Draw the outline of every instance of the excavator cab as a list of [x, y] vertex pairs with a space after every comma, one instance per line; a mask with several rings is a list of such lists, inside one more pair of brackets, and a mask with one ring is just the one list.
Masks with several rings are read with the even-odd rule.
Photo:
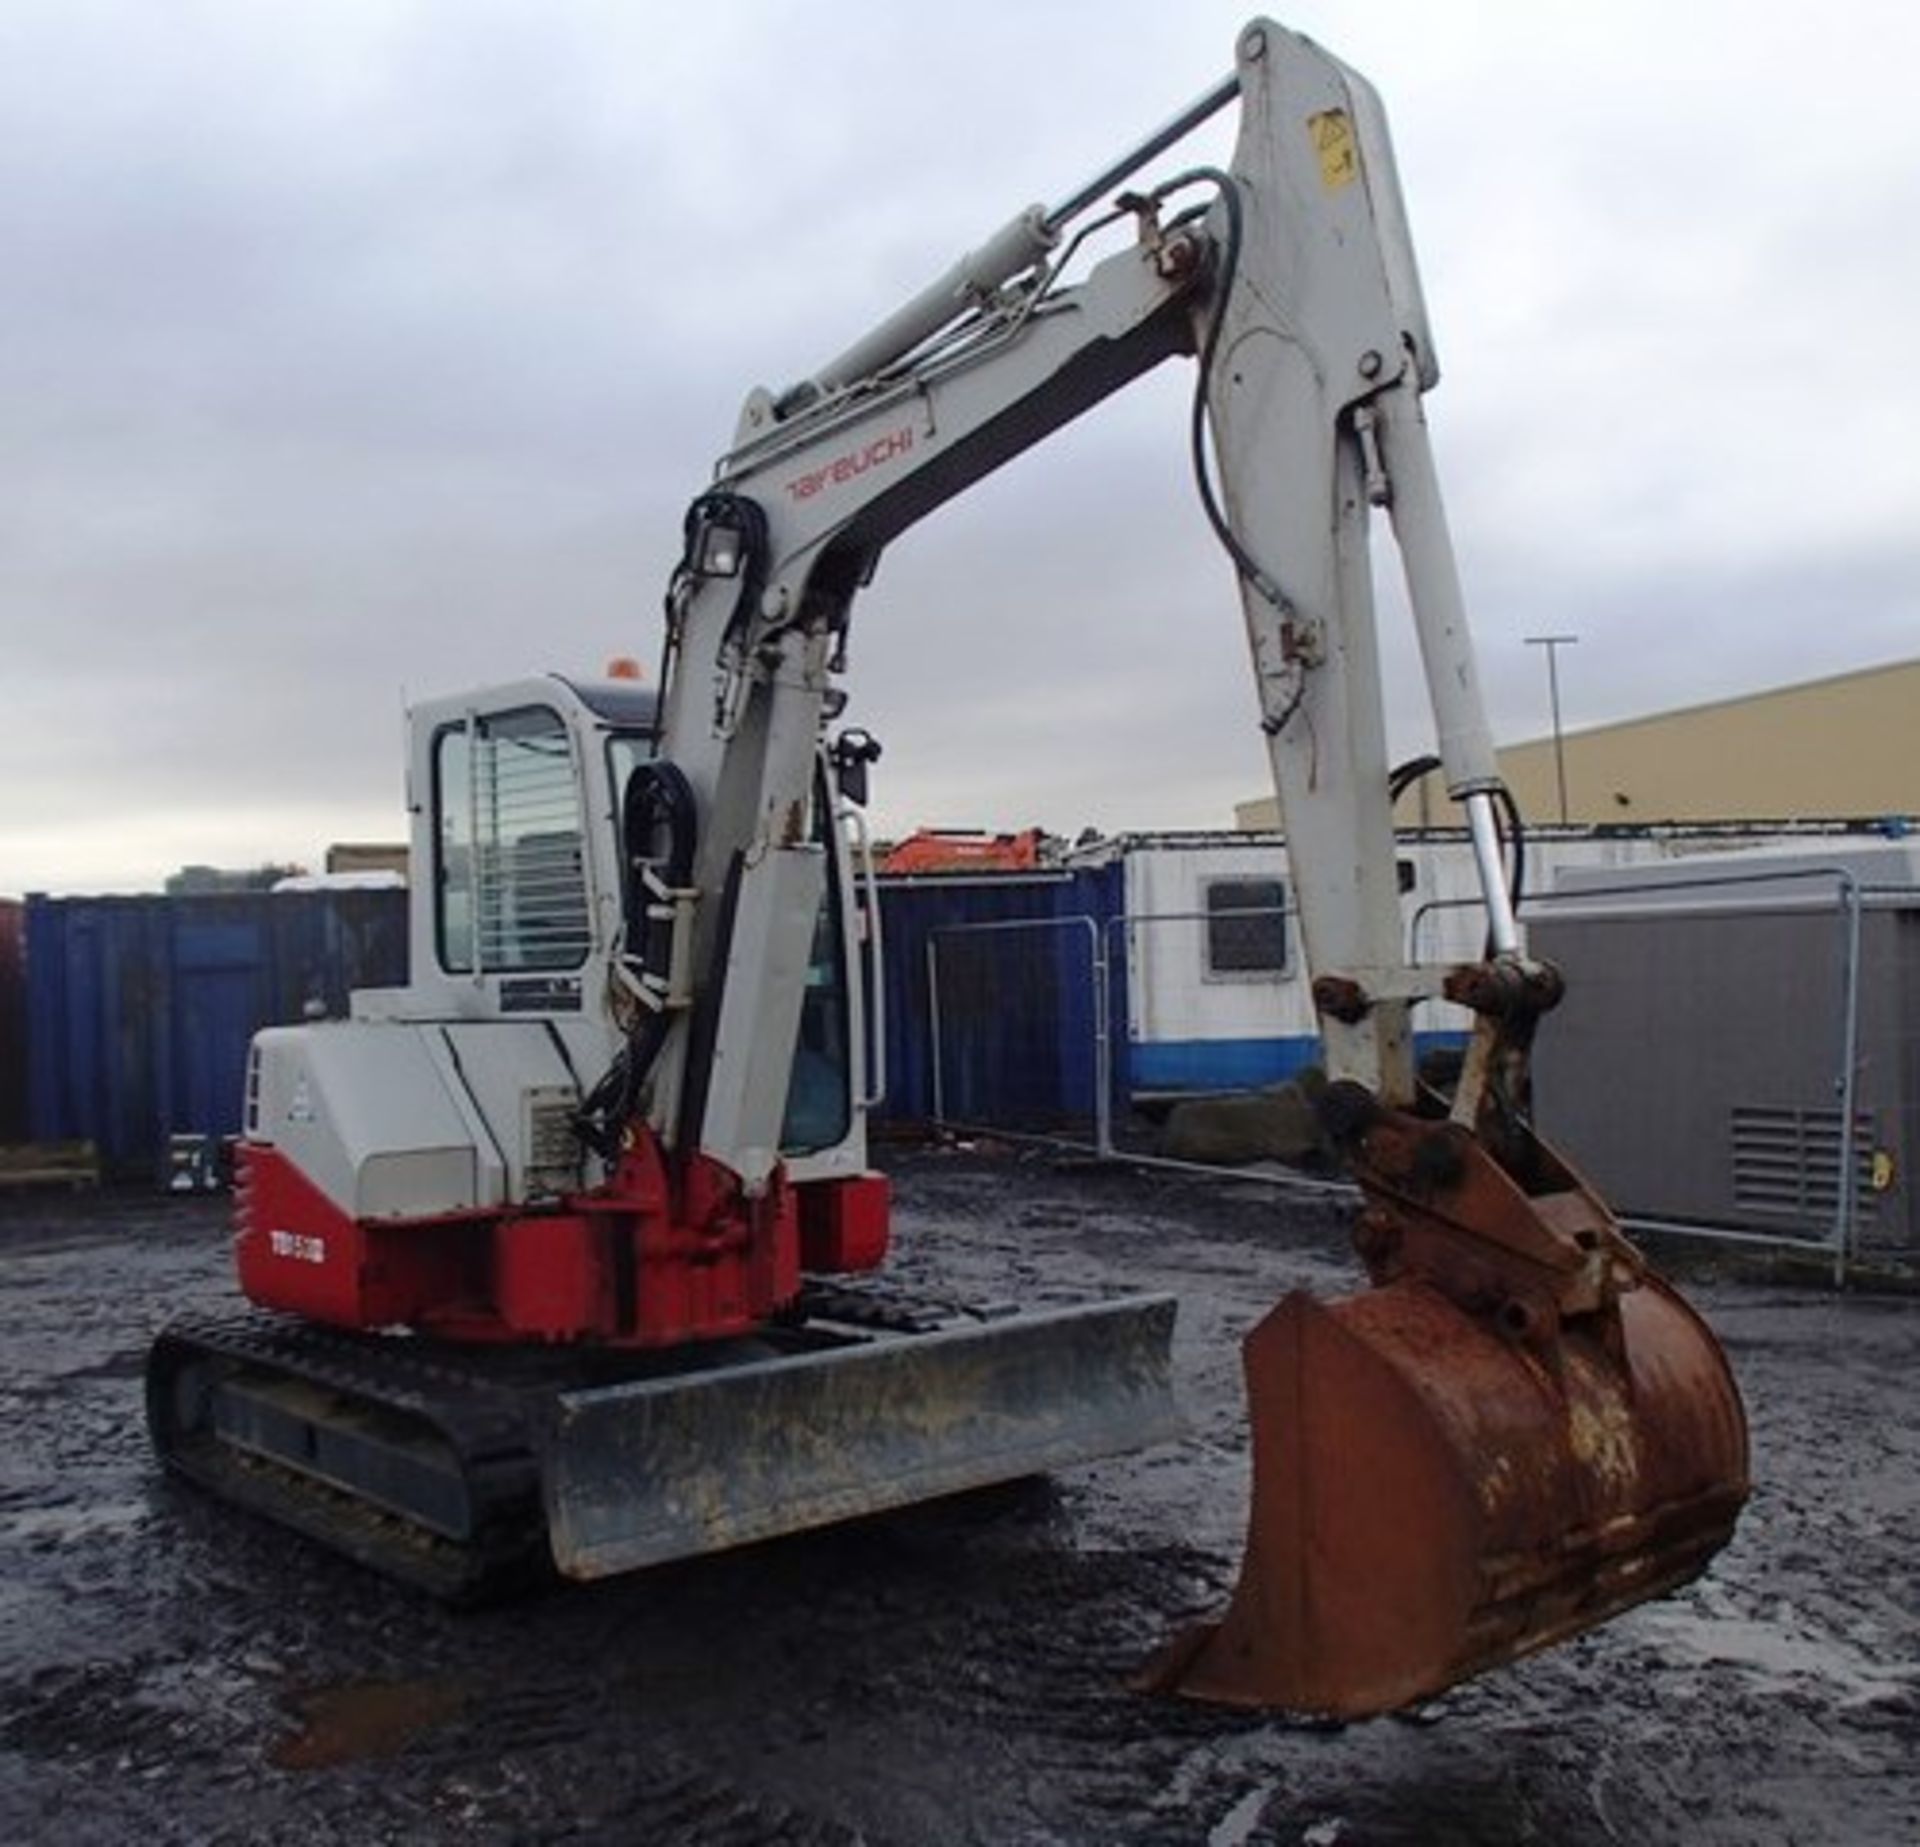
[[1172, 1298], [1140, 1294], [1026, 1312], [913, 1295], [876, 1278], [889, 1247], [888, 1183], [866, 1160], [879, 1039], [879, 917], [862, 830], [840, 793], [843, 762], [863, 768], [876, 750], [860, 737], [815, 751], [801, 849], [812, 859], [788, 1014], [730, 1052], [778, 1107], [778, 1155], [756, 1193], [690, 1144], [673, 1149], [645, 1129], [651, 1053], [688, 998], [681, 981], [694, 910], [686, 793], [658, 752], [655, 699], [632, 684], [544, 677], [423, 704], [412, 713], [412, 976], [405, 988], [356, 991], [350, 1017], [264, 1030], [252, 1050], [235, 1207], [238, 1279], [261, 1316], [176, 1323], [155, 1342], [147, 1373], [148, 1421], [161, 1456], [184, 1476], [404, 1580], [459, 1603], [488, 1599], [548, 1573], [590, 1579], [1080, 1463], [1165, 1439], [1179, 1426], [1170, 1387]]

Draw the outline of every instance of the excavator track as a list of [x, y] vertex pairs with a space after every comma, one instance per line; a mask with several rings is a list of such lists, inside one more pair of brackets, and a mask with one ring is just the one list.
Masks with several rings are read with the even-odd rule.
[[596, 1578], [1095, 1459], [1167, 1439], [1180, 1429], [1169, 1386], [1173, 1298], [1147, 1295], [1034, 1313], [915, 1300], [890, 1289], [827, 1285], [806, 1293], [794, 1313], [750, 1339], [653, 1355], [449, 1346], [420, 1336], [347, 1333], [261, 1312], [172, 1323], [149, 1354], [146, 1393], [150, 1435], [164, 1464], [206, 1490], [436, 1598], [466, 1606], [517, 1594], [555, 1575]]
[[298, 1530], [338, 1553], [451, 1603], [480, 1603], [527, 1588], [551, 1571], [540, 1491], [536, 1387], [510, 1385], [474, 1356], [416, 1339], [341, 1332], [256, 1313], [172, 1323], [155, 1339], [145, 1386], [149, 1428], [156, 1451], [170, 1468], [224, 1500]]

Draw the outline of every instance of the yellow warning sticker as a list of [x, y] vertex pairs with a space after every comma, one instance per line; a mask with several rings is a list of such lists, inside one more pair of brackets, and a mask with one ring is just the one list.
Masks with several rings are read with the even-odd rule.
[[1337, 190], [1353, 182], [1360, 173], [1357, 141], [1351, 120], [1344, 110], [1335, 109], [1311, 115], [1308, 125], [1319, 164], [1323, 183], [1329, 191]]
[[1871, 1153], [1870, 1186], [1875, 1193], [1883, 1193], [1892, 1189], [1898, 1176], [1893, 1151], [1883, 1148], [1877, 1148]]

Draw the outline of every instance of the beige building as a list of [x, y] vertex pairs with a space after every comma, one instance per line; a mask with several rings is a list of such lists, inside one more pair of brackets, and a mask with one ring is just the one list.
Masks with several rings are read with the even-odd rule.
[[[1566, 818], [1575, 823], [1871, 818], [1920, 814], [1920, 659], [1565, 734], [1561, 741], [1566, 787]], [[1498, 753], [1501, 771], [1529, 820], [1548, 823], [1561, 818], [1554, 740], [1550, 736], [1506, 747]], [[1397, 817], [1405, 824], [1451, 820], [1452, 812], [1431, 777], [1423, 790], [1408, 791]], [[1278, 820], [1271, 796], [1235, 805], [1236, 825], [1243, 829], [1273, 828]], [[1431, 812], [1418, 812], [1423, 792]]]
[[406, 843], [379, 843], [348, 842], [331, 844], [326, 851], [325, 870], [328, 875], [361, 874], [376, 872], [395, 873], [404, 880], [409, 872], [409, 849]]

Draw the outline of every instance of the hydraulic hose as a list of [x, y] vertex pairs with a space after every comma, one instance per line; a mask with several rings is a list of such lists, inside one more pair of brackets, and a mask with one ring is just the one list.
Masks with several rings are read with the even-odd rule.
[[[630, 775], [622, 799], [620, 838], [629, 959], [646, 987], [663, 991], [670, 978], [674, 938], [673, 917], [655, 899], [654, 882], [675, 890], [690, 884], [697, 838], [697, 809], [691, 785], [675, 764], [660, 758], [640, 765]], [[665, 1039], [670, 1020], [664, 1006], [642, 1005], [618, 1055], [584, 1102], [574, 1121], [582, 1140], [605, 1160], [617, 1159], [621, 1137], [637, 1105], [642, 1084]]]

